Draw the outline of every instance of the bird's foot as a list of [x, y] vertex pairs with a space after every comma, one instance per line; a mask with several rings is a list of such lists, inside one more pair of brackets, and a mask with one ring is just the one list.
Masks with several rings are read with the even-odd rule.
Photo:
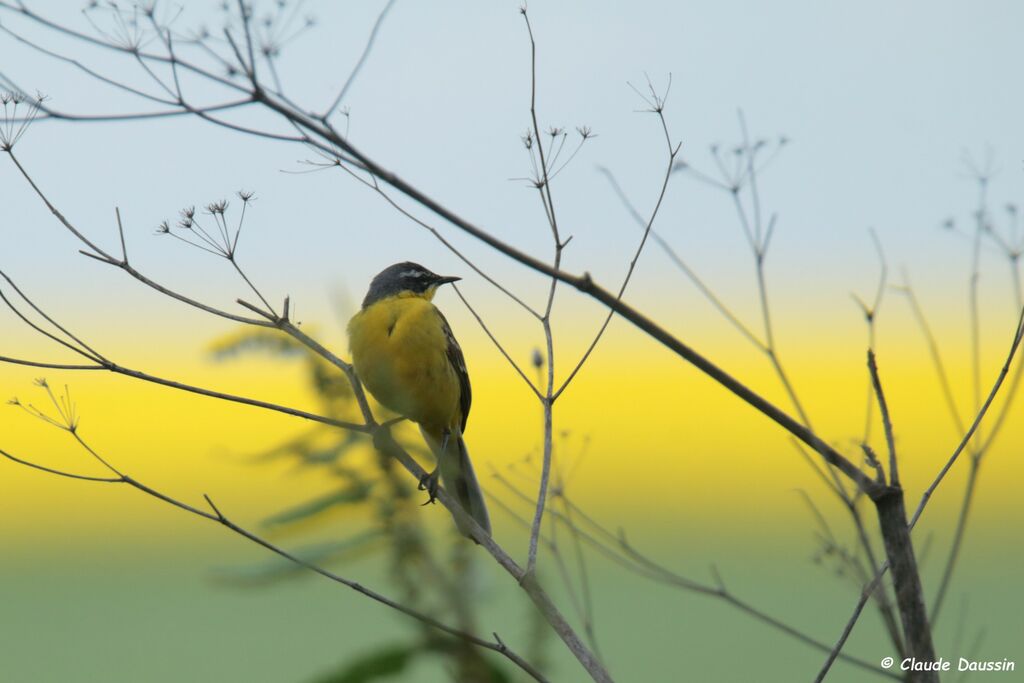
[[423, 505], [431, 504], [436, 501], [439, 484], [439, 470], [436, 469], [431, 472], [422, 476], [418, 485], [418, 490], [423, 491], [427, 491], [429, 498]]

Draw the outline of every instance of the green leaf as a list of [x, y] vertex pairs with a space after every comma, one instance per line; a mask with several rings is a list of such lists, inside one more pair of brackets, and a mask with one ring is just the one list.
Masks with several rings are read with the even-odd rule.
[[508, 673], [496, 663], [489, 659], [484, 663], [490, 675], [490, 679], [491, 683], [511, 683], [511, 679]]
[[298, 342], [276, 330], [252, 329], [243, 329], [242, 331], [223, 336], [211, 345], [211, 350], [215, 359], [223, 361], [250, 352], [267, 352], [273, 355], [290, 356], [297, 356], [304, 355], [306, 351]]
[[416, 656], [421, 653], [422, 649], [416, 646], [404, 645], [389, 645], [374, 651], [348, 662], [339, 670], [315, 680], [315, 683], [364, 683], [393, 677], [405, 671]]
[[347, 403], [354, 397], [352, 388], [346, 377], [329, 362], [296, 340], [277, 330], [245, 328], [238, 332], [221, 337], [212, 344], [210, 348], [214, 360], [221, 362], [232, 360], [245, 354], [263, 353], [282, 358], [305, 358], [308, 374], [308, 380], [318, 395], [329, 400]]
[[474, 680], [486, 681], [486, 683], [511, 683], [511, 678], [507, 671], [499, 664], [500, 658], [451, 637], [446, 636], [433, 638], [426, 643], [425, 647], [439, 656], [450, 659], [453, 666], [458, 667], [461, 659], [468, 659], [470, 671], [474, 671]]
[[266, 527], [278, 526], [303, 520], [323, 512], [335, 506], [365, 501], [373, 484], [358, 482], [350, 486], [283, 511], [264, 520], [262, 524]]
[[307, 465], [316, 465], [329, 464], [337, 461], [349, 451], [353, 448], [366, 442], [364, 435], [357, 432], [346, 432], [342, 438], [333, 444], [327, 447], [319, 449], [307, 449], [301, 456]]
[[[270, 582], [293, 577], [309, 571], [304, 567], [284, 558], [277, 557], [272, 560], [254, 565], [219, 569], [216, 573], [218, 579], [235, 583], [259, 583]], [[383, 530], [370, 530], [340, 541], [308, 545], [291, 552], [300, 559], [315, 565], [320, 566], [332, 561], [336, 561], [363, 549], [384, 536]]]

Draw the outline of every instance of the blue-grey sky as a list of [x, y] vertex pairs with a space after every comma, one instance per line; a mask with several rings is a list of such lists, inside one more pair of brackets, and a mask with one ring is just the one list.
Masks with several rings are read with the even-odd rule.
[[[555, 183], [560, 221], [575, 240], [565, 256], [568, 270], [589, 269], [609, 284], [621, 277], [638, 232], [596, 167], [609, 167], [644, 213], [653, 206], [667, 154], [658, 125], [628, 84], [644, 89], [647, 75], [660, 90], [673, 77], [665, 118], [686, 159], [710, 169], [709, 144], [738, 142], [737, 110], [742, 106], [754, 138], [793, 140], [762, 180], [765, 211], [779, 214], [768, 274], [782, 301], [804, 300], [819, 307], [849, 306], [848, 291], [870, 291], [877, 266], [866, 229], [877, 229], [893, 267], [907, 265], [940, 306], [949, 280], [963, 293], [965, 241], [937, 228], [951, 214], [968, 221], [976, 192], [961, 163], [966, 150], [983, 162], [990, 149], [1000, 171], [991, 187], [995, 207], [1019, 196], [1024, 148], [1017, 69], [1024, 51], [1016, 31], [1023, 12], [1017, 3], [559, 2], [529, 5], [538, 45], [538, 105], [542, 127], [589, 125], [597, 134]], [[309, 154], [291, 144], [252, 140], [191, 119], [122, 124], [42, 123], [33, 128], [16, 150], [52, 199], [91, 236], [114, 246], [113, 208], [120, 205], [138, 262], [184, 289], [227, 304], [240, 293], [223, 267], [205, 255], [152, 236], [153, 227], [185, 205], [205, 203], [244, 188], [258, 192], [240, 256], [270, 293], [293, 296], [311, 320], [330, 316], [333, 290], [358, 298], [371, 275], [389, 262], [415, 257], [438, 270], [466, 270], [432, 238], [339, 171], [295, 175]], [[529, 44], [517, 2], [398, 2], [383, 26], [376, 47], [346, 98], [352, 140], [371, 156], [475, 222], [534, 254], [548, 254], [551, 242], [535, 192], [517, 178], [530, 173], [520, 136], [529, 126]], [[5, 213], [5, 267], [36, 291], [53, 287], [123, 306], [167, 306], [82, 257], [7, 163], [0, 167]], [[656, 228], [741, 311], [753, 311], [749, 259], [727, 197], [680, 175], [673, 178]], [[382, 3], [307, 3], [301, 12], [317, 17], [318, 26], [287, 47], [279, 67], [289, 95], [312, 108], [324, 109], [354, 64]], [[145, 106], [2, 35], [0, 45], [4, 72], [23, 88], [43, 91], [57, 109], [98, 113], [138, 110]], [[130, 61], [46, 36], [7, 12], [3, 24], [80, 58], [90, 66], [159, 92]], [[642, 305], [659, 306], [666, 288], [707, 309], [652, 246], [629, 295]], [[450, 228], [445, 230], [473, 258], [526, 293], [540, 295], [544, 284]], [[218, 25], [214, 3], [188, 3], [176, 26]], [[40, 3], [46, 14], [90, 31], [74, 3]], [[217, 99], [209, 89], [186, 80], [186, 92]], [[67, 296], [68, 316], [82, 311], [82, 301]], [[488, 288], [471, 280], [467, 291], [481, 297]], [[261, 121], [288, 133], [274, 120], [243, 116], [242, 121]]]

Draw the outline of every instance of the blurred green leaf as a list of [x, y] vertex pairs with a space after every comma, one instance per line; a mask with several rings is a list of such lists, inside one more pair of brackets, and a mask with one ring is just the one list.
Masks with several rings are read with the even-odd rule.
[[374, 651], [346, 663], [340, 670], [317, 679], [314, 683], [363, 683], [393, 677], [405, 671], [414, 658], [423, 651], [420, 647], [407, 645], [389, 645]]
[[490, 679], [491, 683], [511, 683], [511, 679], [508, 673], [495, 663], [488, 660], [486, 660], [485, 665], [490, 675]]
[[326, 360], [292, 338], [276, 330], [258, 329], [243, 329], [243, 330], [223, 337], [211, 345], [211, 350], [215, 360], [221, 361], [233, 359], [246, 353], [261, 352], [282, 357], [295, 357], [304, 358], [308, 367], [309, 380], [313, 388], [320, 397], [328, 401], [340, 401], [347, 404], [353, 397], [352, 389], [346, 377]]
[[470, 670], [476, 672], [473, 676], [473, 680], [489, 683], [511, 683], [512, 679], [505, 669], [500, 666], [496, 657], [456, 639], [448, 637], [434, 638], [424, 644], [426, 648], [439, 654], [450, 658], [454, 661], [467, 656], [471, 663]]
[[[338, 560], [362, 550], [375, 541], [386, 536], [382, 530], [369, 530], [344, 540], [310, 545], [291, 551], [295, 556], [314, 565], [321, 566], [329, 562]], [[218, 579], [230, 582], [259, 583], [269, 582], [292, 577], [307, 572], [306, 568], [285, 558], [276, 557], [272, 560], [255, 565], [220, 569], [215, 573]]]
[[[258, 464], [282, 458], [295, 458], [301, 461], [300, 464], [312, 466], [330, 465], [338, 461], [355, 448], [369, 443], [369, 438], [362, 433], [348, 431], [342, 432], [334, 428], [322, 429], [320, 425], [296, 437], [288, 439], [252, 454], [247, 458], [252, 462]], [[335, 438], [328, 444], [321, 446], [324, 434], [329, 434]]]
[[299, 356], [305, 354], [305, 348], [293, 339], [276, 330], [254, 329], [246, 329], [223, 337], [212, 344], [211, 349], [215, 359], [224, 360], [238, 356], [244, 353], [257, 351], [268, 352], [275, 355]]
[[354, 447], [366, 443], [367, 440], [364, 435], [357, 432], [347, 432], [340, 440], [328, 447], [320, 449], [306, 449], [303, 453], [299, 454], [307, 464], [313, 465], [322, 464], [328, 464], [336, 461]]
[[356, 482], [350, 486], [283, 511], [264, 520], [262, 524], [266, 527], [278, 526], [303, 520], [323, 512], [335, 506], [361, 502], [367, 499], [373, 484], [362, 482]]

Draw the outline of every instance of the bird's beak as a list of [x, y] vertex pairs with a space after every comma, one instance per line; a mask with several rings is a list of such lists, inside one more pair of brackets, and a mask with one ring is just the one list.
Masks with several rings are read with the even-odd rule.
[[456, 276], [441, 276], [435, 281], [435, 285], [438, 286], [459, 281], [463, 278]]

